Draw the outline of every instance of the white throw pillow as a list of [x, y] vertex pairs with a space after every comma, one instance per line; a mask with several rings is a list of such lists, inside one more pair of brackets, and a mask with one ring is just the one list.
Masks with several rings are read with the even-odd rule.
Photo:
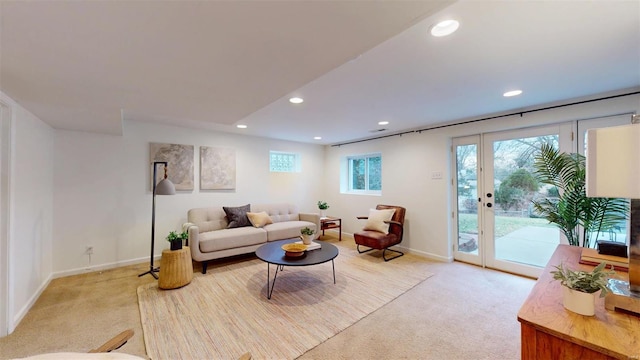
[[394, 214], [396, 209], [388, 209], [380, 210], [370, 209], [368, 219], [364, 227], [364, 230], [369, 230], [376, 231], [388, 234], [389, 228], [389, 224], [383, 221], [390, 221]]

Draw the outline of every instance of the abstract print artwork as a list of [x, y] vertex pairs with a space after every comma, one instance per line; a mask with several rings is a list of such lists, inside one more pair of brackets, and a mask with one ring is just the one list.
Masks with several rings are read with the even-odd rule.
[[200, 146], [200, 190], [231, 190], [235, 189], [236, 183], [236, 158], [235, 149]]
[[[150, 143], [150, 154], [151, 162], [157, 161], [168, 162], [168, 178], [175, 186], [176, 190], [194, 190], [194, 145], [189, 145], [158, 143]], [[156, 177], [156, 183], [163, 179], [164, 175], [164, 168], [158, 165]]]

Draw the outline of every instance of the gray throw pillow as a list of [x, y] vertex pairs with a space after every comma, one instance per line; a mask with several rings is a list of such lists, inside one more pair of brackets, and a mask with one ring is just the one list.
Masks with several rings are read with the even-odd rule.
[[239, 227], [252, 226], [252, 225], [247, 216], [247, 214], [250, 210], [250, 204], [238, 207], [223, 207], [224, 212], [225, 211], [228, 222], [227, 228], [235, 228]]

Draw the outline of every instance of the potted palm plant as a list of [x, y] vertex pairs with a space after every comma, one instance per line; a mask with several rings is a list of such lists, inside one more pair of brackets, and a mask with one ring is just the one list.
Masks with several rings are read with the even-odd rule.
[[188, 235], [187, 231], [183, 231], [182, 233], [178, 233], [175, 231], [171, 231], [166, 238], [170, 243], [170, 250], [178, 250], [182, 249], [183, 241], [187, 239]]
[[543, 144], [539, 152], [534, 158], [535, 176], [539, 182], [550, 185], [558, 189], [559, 196], [532, 201], [535, 210], [538, 214], [557, 226], [566, 237], [570, 245], [589, 247], [595, 244], [599, 233], [609, 230], [628, 218], [628, 201], [624, 199], [587, 197], [585, 187], [586, 166], [584, 156], [576, 153], [561, 153], [549, 144]]
[[612, 270], [610, 271], [606, 270], [606, 263], [602, 262], [590, 272], [573, 270], [567, 268], [562, 264], [555, 266], [556, 270], [552, 271], [553, 278], [560, 281], [563, 286], [563, 304], [565, 308], [576, 313], [592, 317], [595, 313], [595, 296], [600, 291], [600, 297], [604, 297], [609, 291], [607, 284], [607, 277], [616, 273]]

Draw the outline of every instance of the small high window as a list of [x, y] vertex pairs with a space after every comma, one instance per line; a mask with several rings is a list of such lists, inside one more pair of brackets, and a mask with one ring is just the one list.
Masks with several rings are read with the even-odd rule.
[[300, 155], [295, 153], [291, 153], [276, 151], [270, 151], [270, 172], [300, 172]]

